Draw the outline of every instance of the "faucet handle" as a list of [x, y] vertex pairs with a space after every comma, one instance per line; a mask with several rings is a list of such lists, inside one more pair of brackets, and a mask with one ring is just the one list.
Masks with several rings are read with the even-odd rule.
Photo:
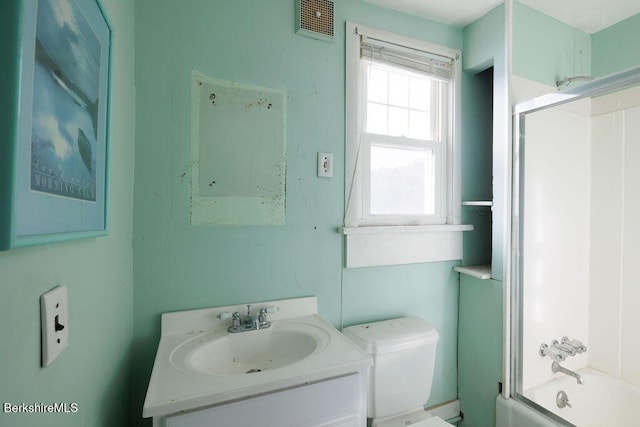
[[241, 316], [239, 312], [234, 312], [232, 315], [232, 327], [237, 328], [240, 326], [241, 322]]
[[562, 344], [558, 342], [558, 341], [554, 339], [551, 343], [551, 347], [552, 347], [570, 356], [574, 356], [576, 353], [576, 348], [570, 345], [566, 344]]
[[260, 324], [265, 324], [267, 320], [267, 316], [265, 316], [269, 313], [274, 313], [280, 310], [277, 306], [269, 306], [267, 307], [263, 307], [259, 309], [259, 313], [258, 318]]
[[221, 320], [226, 320], [232, 318], [233, 314], [234, 313], [228, 312], [219, 312], [216, 317]]
[[577, 340], [570, 339], [566, 336], [563, 336], [561, 340], [561, 344], [572, 347], [575, 351], [577, 354], [583, 353], [587, 351], [587, 348], [581, 341]]
[[220, 312], [216, 317], [221, 320], [225, 320], [232, 319], [232, 325], [235, 326], [239, 326], [241, 321], [239, 312], [232, 312], [234, 313], [226, 312]]
[[264, 313], [266, 314], [270, 314], [275, 313], [279, 311], [279, 307], [277, 306], [268, 306], [260, 309], [261, 313], [264, 309]]
[[562, 390], [557, 393], [556, 398], [556, 404], [558, 408], [562, 408], [567, 407], [572, 408], [572, 406], [569, 402], [569, 399], [565, 391], [563, 390]]
[[566, 359], [567, 353], [564, 352], [554, 347], [550, 347], [546, 344], [543, 343], [539, 349], [539, 354], [541, 357], [548, 356], [553, 360], [557, 362], [563, 361]]

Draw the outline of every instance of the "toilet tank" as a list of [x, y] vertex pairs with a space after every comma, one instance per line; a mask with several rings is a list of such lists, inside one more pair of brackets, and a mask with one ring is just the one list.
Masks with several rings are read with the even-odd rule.
[[370, 376], [368, 399], [368, 418], [385, 417], [421, 408], [429, 398], [432, 384], [437, 342], [439, 338], [438, 332], [419, 316], [414, 316], [352, 326], [343, 329], [344, 334], [372, 357], [374, 361]]

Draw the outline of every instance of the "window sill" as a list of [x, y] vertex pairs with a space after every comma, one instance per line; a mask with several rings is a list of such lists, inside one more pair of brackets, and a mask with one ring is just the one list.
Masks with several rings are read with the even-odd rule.
[[421, 225], [419, 226], [377, 226], [355, 227], [340, 227], [339, 232], [345, 236], [346, 252], [345, 263], [346, 268], [352, 268], [373, 266], [394, 265], [454, 260], [462, 260], [462, 232], [474, 230], [472, 225]]
[[419, 233], [442, 232], [465, 231], [469, 231], [473, 230], [473, 225], [461, 224], [457, 225], [445, 224], [443, 225], [427, 225], [405, 226], [371, 226], [349, 227], [340, 227], [339, 232], [345, 235], [356, 234], [376, 234], [399, 233]]

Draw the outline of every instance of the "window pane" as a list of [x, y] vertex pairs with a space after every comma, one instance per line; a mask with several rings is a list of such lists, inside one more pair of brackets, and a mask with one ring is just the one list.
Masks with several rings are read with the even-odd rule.
[[377, 134], [386, 135], [388, 132], [387, 124], [388, 120], [387, 115], [387, 111], [388, 107], [386, 105], [382, 105], [369, 102], [367, 106], [367, 117], [366, 119], [367, 133], [373, 133]]
[[430, 128], [430, 117], [428, 112], [419, 111], [415, 111], [411, 110], [409, 116], [409, 132], [408, 136], [411, 138], [426, 140], [429, 139], [434, 139]]
[[368, 76], [367, 87], [367, 100], [382, 103], [388, 103], [387, 92], [388, 94], [388, 73], [373, 66], [369, 65], [367, 69]]
[[431, 100], [430, 81], [425, 78], [415, 78], [415, 77], [411, 79], [410, 88], [410, 108], [419, 110], [426, 111], [430, 110]]
[[403, 108], [393, 107], [389, 107], [389, 119], [388, 130], [387, 135], [392, 136], [408, 136], [409, 132], [408, 126], [409, 114], [409, 110]]
[[435, 80], [429, 76], [420, 74], [392, 64], [373, 62], [361, 62], [366, 69], [367, 89], [366, 97], [367, 109], [366, 132], [394, 136], [426, 140], [440, 140], [438, 118], [441, 113], [440, 109], [439, 94], [446, 84]]
[[389, 75], [389, 104], [402, 107], [409, 107], [409, 78], [408, 76], [395, 73], [391, 72]]
[[435, 211], [435, 164], [433, 151], [372, 145], [371, 150], [370, 203], [370, 214], [375, 215], [433, 215]]

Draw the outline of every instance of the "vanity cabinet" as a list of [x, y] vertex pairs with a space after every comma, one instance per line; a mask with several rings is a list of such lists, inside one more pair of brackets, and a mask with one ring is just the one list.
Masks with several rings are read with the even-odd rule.
[[362, 427], [366, 426], [366, 379], [358, 372], [311, 383], [307, 383], [280, 390], [188, 412], [154, 418], [154, 427], [199, 427], [222, 426], [247, 426], [274, 427], [293, 426], [298, 427], [317, 426]]

